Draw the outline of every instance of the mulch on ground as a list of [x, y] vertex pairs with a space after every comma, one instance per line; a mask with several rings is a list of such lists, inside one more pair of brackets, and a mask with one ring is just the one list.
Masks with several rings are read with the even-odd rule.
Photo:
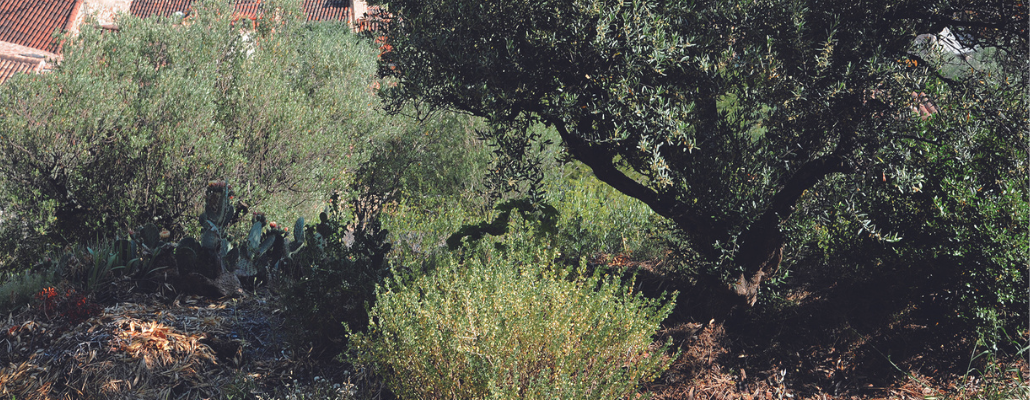
[[[1015, 355], [1018, 349], [1007, 349], [1012, 357], [996, 360], [976, 357], [985, 349], [976, 345], [976, 334], [946, 323], [937, 310], [912, 310], [910, 306], [897, 312], [863, 295], [862, 291], [831, 288], [819, 291], [798, 290], [788, 294], [791, 306], [778, 309], [736, 309], [718, 319], [712, 319], [709, 295], [702, 283], [694, 293], [680, 293], [676, 309], [666, 321], [659, 339], [672, 338], [683, 354], [661, 378], [644, 386], [657, 399], [734, 399], [760, 400], [783, 399], [845, 399], [952, 400], [985, 398], [986, 391], [1010, 388], [1030, 381], [1030, 368], [1026, 359], [1030, 354]], [[635, 274], [638, 289], [649, 295], [690, 287], [690, 283], [673, 281], [660, 260], [632, 261], [629, 257], [601, 255], [591, 262], [622, 268]], [[1016, 341], [1030, 344], [1030, 332], [1022, 332]]]
[[347, 386], [346, 375], [339, 364], [311, 361], [293, 352], [283, 336], [283, 320], [265, 290], [264, 294], [214, 301], [196, 296], [180, 296], [171, 301], [158, 294], [135, 294], [132, 298], [106, 307], [97, 315], [78, 323], [31, 308], [10, 316], [0, 326], [0, 397], [23, 399], [186, 399], [223, 398], [229, 391], [244, 394], [268, 393], [318, 377], [322, 382], [331, 377]]

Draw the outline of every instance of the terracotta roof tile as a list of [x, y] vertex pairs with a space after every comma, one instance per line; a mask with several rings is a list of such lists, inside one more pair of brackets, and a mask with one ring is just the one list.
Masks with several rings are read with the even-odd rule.
[[[308, 21], [350, 21], [351, 0], [303, 0], [302, 8], [306, 15]], [[133, 0], [130, 9], [130, 13], [140, 18], [144, 18], [156, 15], [167, 17], [178, 11], [186, 14], [195, 0]], [[237, 17], [254, 19], [261, 9], [261, 0], [235, 0], [234, 11]]]
[[74, 16], [82, 0], [2, 0], [0, 4], [0, 41], [9, 42], [58, 54], [60, 45], [51, 35], [56, 31], [65, 29]]
[[18, 73], [27, 73], [34, 72], [40, 67], [41, 61], [18, 61], [2, 58], [0, 58], [0, 84], [1, 84]]
[[303, 0], [302, 7], [307, 17], [307, 21], [349, 21], [351, 12], [351, 2], [346, 0]]
[[130, 14], [142, 18], [153, 16], [169, 17], [177, 11], [185, 13], [188, 11], [194, 0], [133, 0], [130, 5]]
[[242, 18], [251, 19], [257, 19], [257, 16], [261, 13], [262, 7], [261, 0], [235, 0], [233, 15], [234, 20]]

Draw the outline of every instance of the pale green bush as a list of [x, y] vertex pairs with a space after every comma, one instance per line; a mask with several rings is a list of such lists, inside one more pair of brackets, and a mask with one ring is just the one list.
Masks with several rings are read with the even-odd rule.
[[0, 262], [16, 251], [28, 259], [36, 249], [24, 244], [42, 236], [47, 244], [80, 243], [124, 232], [125, 228], [152, 222], [179, 235], [194, 227], [206, 182], [217, 179], [230, 180], [254, 210], [280, 215], [293, 210], [314, 213], [325, 194], [345, 187], [352, 174], [375, 150], [369, 143], [381, 135], [396, 136], [383, 125], [401, 133], [417, 124], [376, 111], [373, 91], [376, 48], [350, 32], [345, 25], [303, 24], [292, 2], [266, 2], [266, 11], [277, 16], [263, 19], [257, 31], [241, 36], [239, 26], [232, 26], [232, 4], [211, 0], [194, 3], [188, 24], [157, 18], [120, 20], [118, 34], [107, 33], [87, 23], [77, 37], [66, 39], [63, 61], [49, 74], [18, 75], [0, 87], [0, 176], [0, 206], [12, 230], [22, 229], [25, 234], [0, 236]]
[[569, 399], [614, 399], [635, 394], [638, 383], [656, 378], [674, 359], [666, 356], [669, 344], [654, 343], [652, 337], [673, 307], [673, 300], [661, 301], [633, 294], [631, 284], [597, 271], [587, 275], [585, 263], [576, 268], [554, 265], [555, 253], [524, 248], [509, 240], [499, 252], [487, 244], [465, 261], [443, 262], [431, 273], [407, 285], [398, 282], [380, 288], [367, 332], [349, 336], [355, 362], [374, 367], [398, 397], [426, 399], [446, 398]]

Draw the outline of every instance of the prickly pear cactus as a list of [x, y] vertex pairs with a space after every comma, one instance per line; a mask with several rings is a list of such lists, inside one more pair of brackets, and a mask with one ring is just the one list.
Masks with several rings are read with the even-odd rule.
[[241, 202], [233, 207], [232, 201], [234, 197], [231, 187], [221, 180], [209, 182], [205, 195], [205, 210], [199, 217], [199, 222], [201, 226], [201, 238], [200, 242], [205, 249], [215, 251], [224, 257], [228, 250], [226, 238], [226, 231], [228, 227], [238, 220], [239, 215], [246, 214], [248, 207]]
[[205, 210], [201, 217], [213, 223], [217, 228], [221, 229], [228, 226], [233, 216], [233, 209], [230, 202], [232, 196], [230, 188], [223, 179], [209, 182], [205, 195]]
[[250, 278], [268, 271], [261, 271], [266, 267], [259, 264], [262, 258], [272, 247], [276, 240], [276, 236], [271, 234], [267, 235], [264, 234], [264, 228], [266, 224], [266, 220], [264, 215], [260, 213], [254, 213], [252, 223], [252, 227], [248, 235], [245, 245], [239, 247], [238, 255], [235, 265], [236, 276]]
[[157, 248], [162, 240], [161, 237], [161, 233], [158, 227], [152, 223], [148, 223], [140, 228], [131, 236], [133, 240], [148, 249], [153, 249]]
[[191, 266], [197, 264], [198, 254], [201, 248], [196, 240], [189, 238], [184, 238], [174, 250], [174, 255], [177, 265], [184, 266]]

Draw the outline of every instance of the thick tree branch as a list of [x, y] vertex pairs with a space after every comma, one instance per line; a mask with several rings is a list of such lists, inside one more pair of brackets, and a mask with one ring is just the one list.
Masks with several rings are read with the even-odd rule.
[[589, 167], [597, 178], [620, 192], [643, 202], [658, 214], [673, 221], [680, 228], [693, 237], [714, 237], [716, 230], [711, 226], [698, 220], [688, 213], [685, 205], [676, 201], [672, 195], [664, 195], [631, 178], [614, 166], [612, 155], [605, 150], [591, 145], [586, 141], [570, 132], [564, 121], [547, 118], [547, 122], [553, 125], [559, 133], [572, 156]]
[[758, 288], [764, 279], [776, 272], [781, 261], [785, 238], [780, 229], [781, 224], [793, 213], [795, 205], [806, 190], [814, 186], [828, 175], [834, 173], [852, 173], [857, 170], [844, 155], [844, 151], [840, 148], [834, 153], [805, 163], [786, 182], [773, 197], [769, 206], [758, 220], [747, 229], [740, 237], [740, 245], [735, 262], [744, 269], [733, 288], [737, 295], [742, 297], [747, 304], [753, 305], [757, 299]]
[[793, 212], [795, 204], [803, 193], [828, 175], [834, 173], [854, 173], [857, 169], [842, 154], [836, 152], [831, 154], [808, 162], [801, 166], [798, 170], [773, 197], [771, 205], [765, 212], [774, 214], [779, 217], [779, 222], [786, 220]]

